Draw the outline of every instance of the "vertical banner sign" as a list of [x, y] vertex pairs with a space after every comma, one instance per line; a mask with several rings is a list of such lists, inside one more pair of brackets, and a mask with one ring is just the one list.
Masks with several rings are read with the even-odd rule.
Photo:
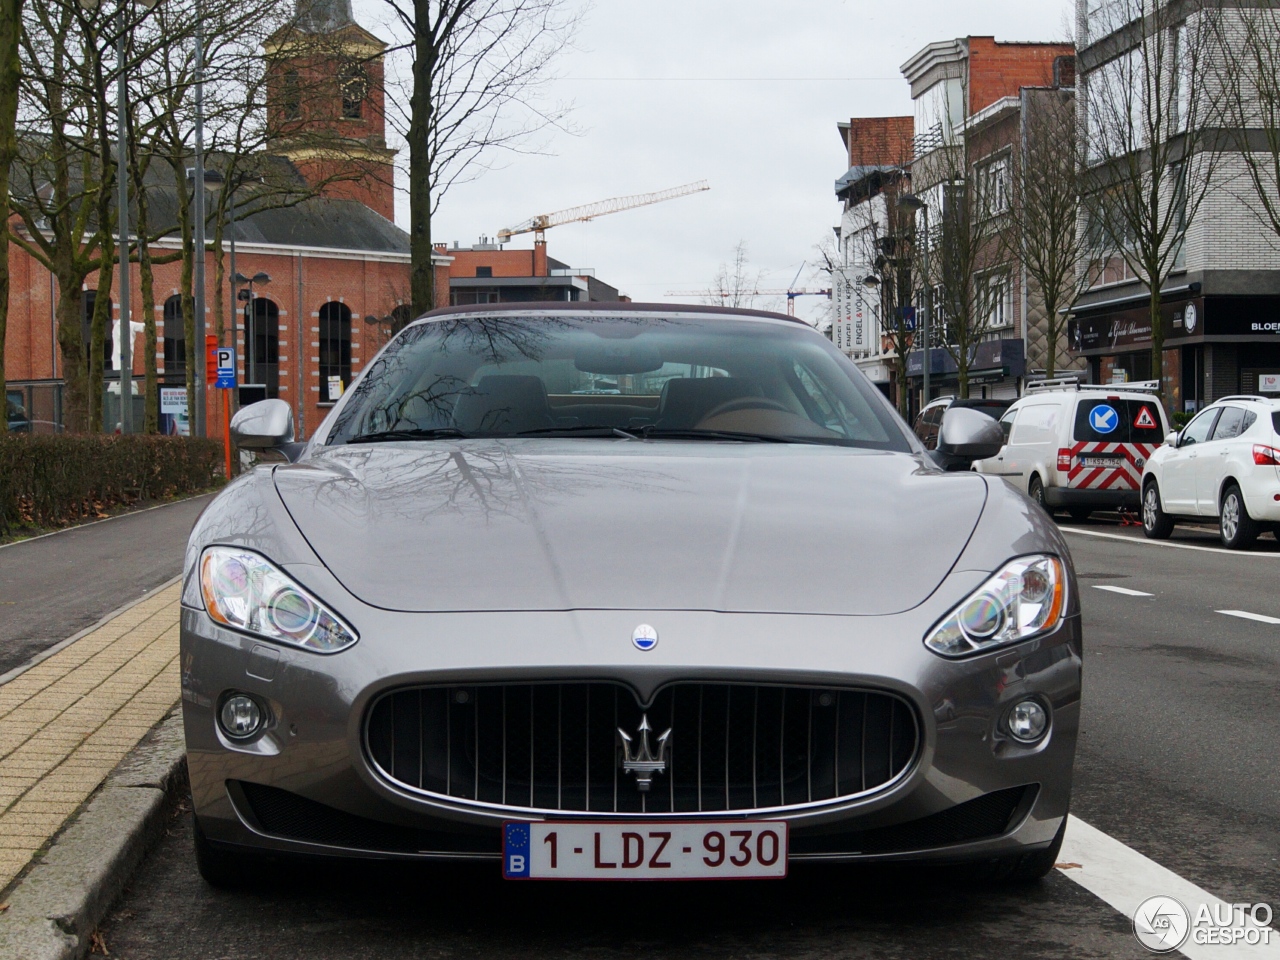
[[855, 293], [853, 278], [854, 269], [848, 266], [842, 266], [837, 268], [833, 278], [833, 292], [835, 300], [835, 312], [833, 328], [833, 341], [838, 349], [845, 354], [853, 353]]

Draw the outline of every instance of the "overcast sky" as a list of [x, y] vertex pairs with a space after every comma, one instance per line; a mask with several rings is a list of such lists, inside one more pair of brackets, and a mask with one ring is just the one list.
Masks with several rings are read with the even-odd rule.
[[[552, 155], [507, 157], [500, 168], [449, 192], [433, 226], [436, 240], [469, 244], [541, 212], [708, 179], [712, 191], [549, 231], [549, 255], [576, 267], [595, 267], [597, 276], [636, 300], [675, 302], [663, 295], [672, 290], [705, 290], [738, 241], [745, 239], [753, 266], [766, 272], [766, 285], [786, 289], [816, 244], [840, 219], [832, 183], [847, 167], [836, 124], [853, 116], [911, 114], [909, 91], [898, 67], [927, 43], [970, 35], [993, 35], [999, 40], [1061, 40], [1071, 0], [785, 0], [596, 0], [580, 27], [576, 47], [559, 61], [553, 96], [576, 103], [572, 118], [581, 135], [556, 135], [548, 145]], [[817, 298], [800, 299], [801, 315], [814, 316]], [[399, 221], [405, 225], [408, 199], [397, 197]], [[357, 15], [364, 23], [371, 7], [357, 1]], [[531, 234], [513, 240], [513, 247], [531, 247]], [[806, 266], [800, 284], [812, 279]]]

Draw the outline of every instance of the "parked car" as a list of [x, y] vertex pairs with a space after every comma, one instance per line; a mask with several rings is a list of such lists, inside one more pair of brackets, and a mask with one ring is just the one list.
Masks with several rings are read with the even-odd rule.
[[1275, 532], [1280, 521], [1280, 400], [1256, 396], [1229, 396], [1205, 408], [1179, 432], [1172, 435], [1148, 460], [1143, 473], [1143, 524], [1146, 535], [1156, 540], [1169, 537], [1178, 519], [1217, 519], [1223, 544], [1230, 548], [1248, 547], [1265, 529]]
[[7, 396], [5, 403], [7, 426], [9, 432], [31, 432], [32, 425], [24, 408], [19, 401]]
[[[1004, 879], [1034, 880], [1052, 869], [1065, 830], [1080, 709], [1082, 640], [1077, 586], [1067, 546], [1054, 524], [995, 478], [939, 471], [908, 427], [854, 364], [811, 327], [782, 315], [704, 307], [570, 303], [446, 308], [408, 325], [370, 362], [305, 445], [293, 447], [289, 404], [271, 399], [240, 410], [231, 426], [238, 445], [276, 457], [229, 484], [196, 521], [186, 556], [181, 633], [182, 698], [199, 870], [214, 884], [242, 881], [261, 851], [369, 858], [491, 861], [513, 879], [781, 877], [795, 861], [974, 861]], [[938, 448], [948, 456], [992, 456], [1003, 438], [993, 420], [959, 408], [945, 415]], [[618, 376], [618, 395], [575, 393], [593, 375]]]
[[1074, 519], [1085, 520], [1097, 509], [1139, 509], [1142, 469], [1168, 432], [1166, 414], [1156, 395], [1160, 384], [1155, 382], [1103, 385], [1088, 385], [1066, 378], [1030, 384], [1024, 396], [1011, 406], [1000, 421], [1007, 442], [996, 457], [978, 462], [973, 468], [983, 474], [1003, 477], [1050, 512], [1066, 509]]
[[944, 412], [952, 406], [973, 408], [987, 414], [997, 421], [1015, 401], [986, 398], [958, 398], [954, 396], [944, 396], [931, 401], [917, 416], [913, 428], [916, 435], [928, 450], [932, 451], [936, 449], [939, 430]]

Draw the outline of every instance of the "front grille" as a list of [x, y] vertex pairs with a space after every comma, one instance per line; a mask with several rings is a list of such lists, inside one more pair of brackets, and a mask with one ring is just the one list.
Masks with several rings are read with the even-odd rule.
[[[366, 724], [366, 746], [375, 768], [395, 784], [425, 794], [503, 807], [551, 812], [676, 814], [778, 809], [853, 797], [879, 790], [902, 776], [916, 756], [919, 740], [914, 711], [900, 697], [880, 691], [685, 682], [663, 688], [644, 709], [628, 687], [611, 683], [550, 683], [422, 687], [389, 692], [373, 703]], [[659, 736], [670, 728], [665, 770], [655, 775], [649, 792], [641, 792], [634, 775], [623, 770], [622, 728], [639, 744], [639, 727], [645, 715], [652, 730], [650, 742], [656, 754]]]

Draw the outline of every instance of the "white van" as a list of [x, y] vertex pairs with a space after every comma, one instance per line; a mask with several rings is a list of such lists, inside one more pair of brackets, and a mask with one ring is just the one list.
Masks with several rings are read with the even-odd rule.
[[1074, 379], [1058, 379], [1029, 384], [1026, 392], [1000, 419], [1007, 443], [995, 458], [977, 462], [972, 469], [985, 474], [1001, 476], [1042, 505], [1049, 512], [1065, 508], [1074, 519], [1085, 519], [1096, 509], [1139, 509], [1141, 478], [1147, 460], [1170, 432], [1156, 381], [1105, 385], [1085, 385]]

